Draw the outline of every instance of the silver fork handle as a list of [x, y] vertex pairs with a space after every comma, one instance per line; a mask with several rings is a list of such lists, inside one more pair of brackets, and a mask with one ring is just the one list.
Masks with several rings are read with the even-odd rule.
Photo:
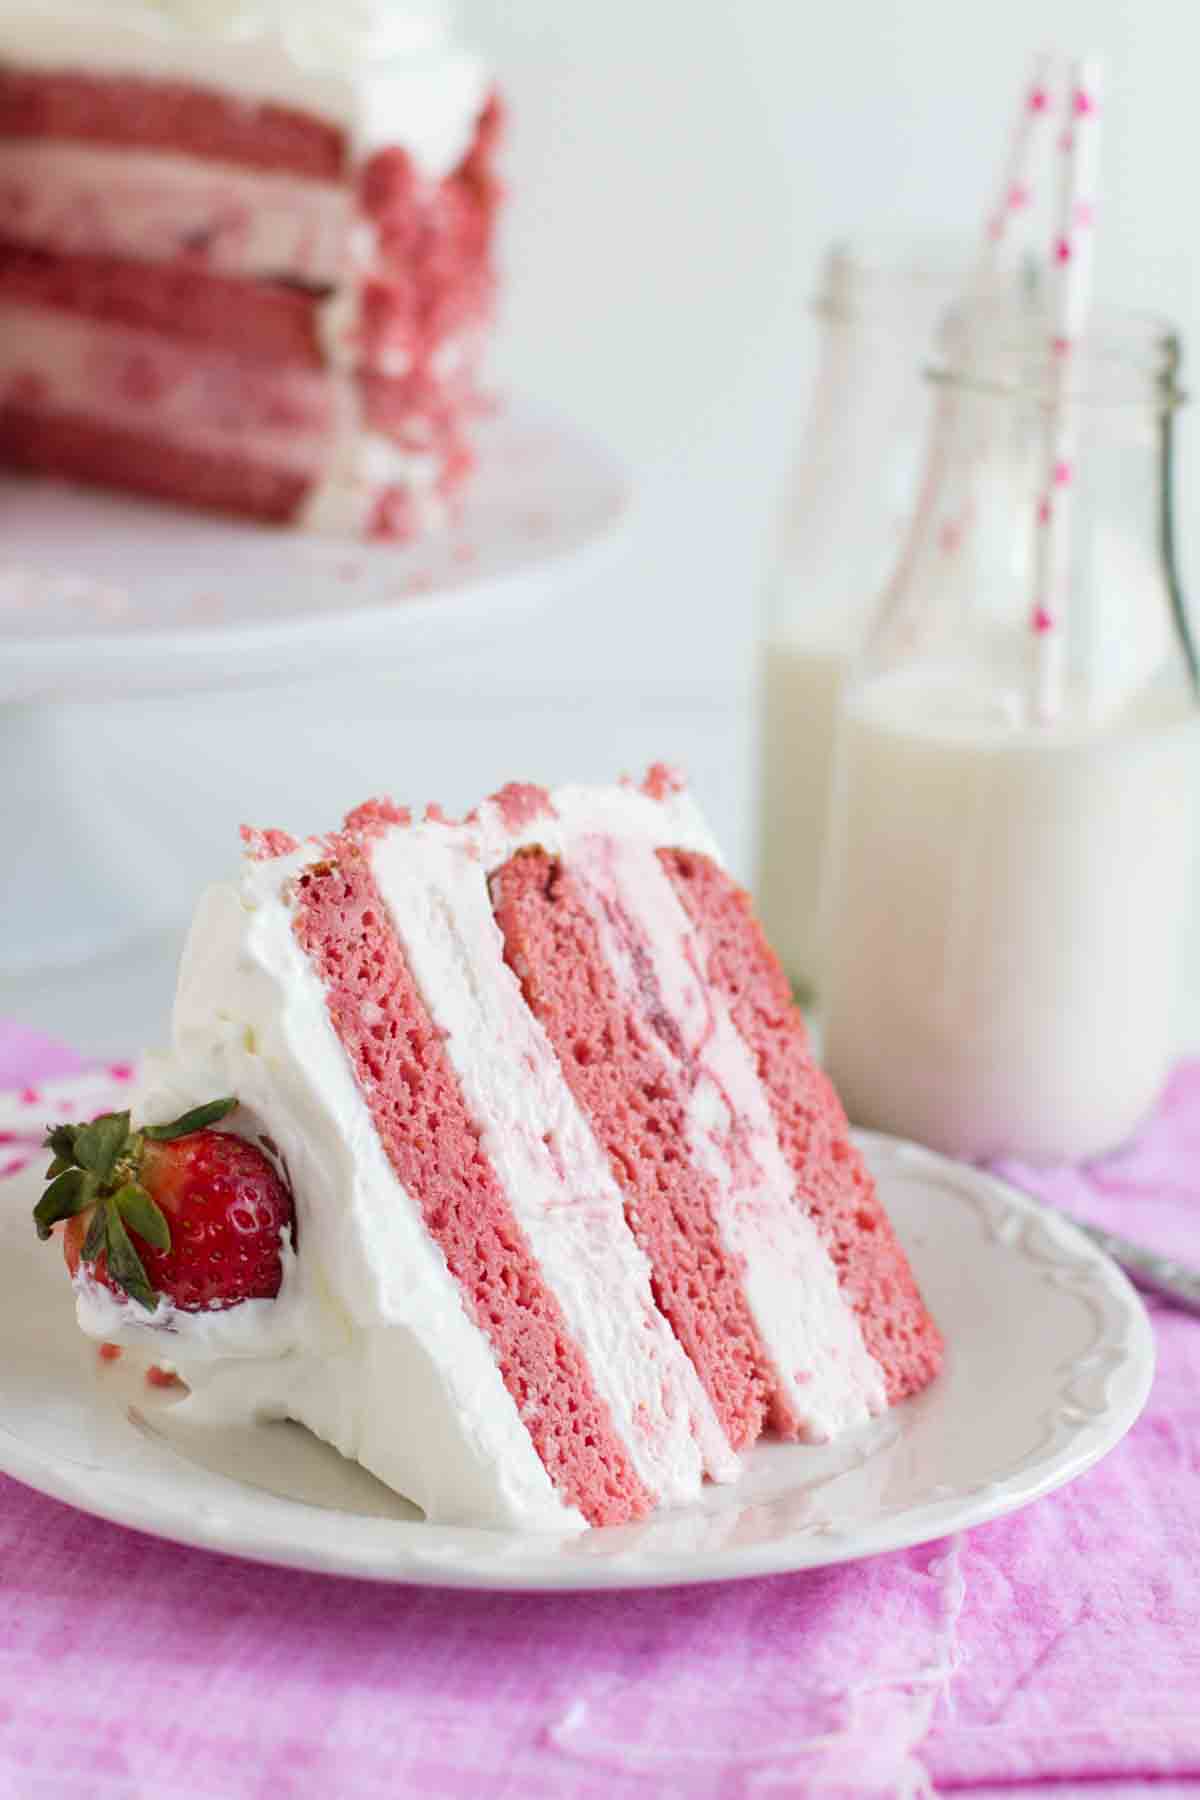
[[1101, 1228], [1077, 1221], [1087, 1236], [1125, 1271], [1138, 1287], [1200, 1317], [1200, 1271]]

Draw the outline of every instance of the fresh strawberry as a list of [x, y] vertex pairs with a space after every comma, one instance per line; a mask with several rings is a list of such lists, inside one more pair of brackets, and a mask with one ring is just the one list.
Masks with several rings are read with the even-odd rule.
[[237, 1106], [232, 1098], [195, 1109], [172, 1124], [132, 1130], [129, 1112], [105, 1115], [90, 1124], [55, 1126], [44, 1141], [56, 1153], [47, 1174], [50, 1184], [34, 1211], [39, 1237], [50, 1238], [54, 1226], [65, 1219], [64, 1254], [72, 1277], [83, 1262], [97, 1282], [153, 1311], [163, 1294], [183, 1311], [221, 1310], [248, 1299], [276, 1297], [282, 1281], [281, 1232], [296, 1230], [293, 1199], [271, 1160], [244, 1138], [210, 1129]]

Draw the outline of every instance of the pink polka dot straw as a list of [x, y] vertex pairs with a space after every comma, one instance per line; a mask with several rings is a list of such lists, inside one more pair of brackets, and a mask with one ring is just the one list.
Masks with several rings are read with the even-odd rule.
[[[1016, 107], [995, 200], [985, 216], [984, 231], [968, 289], [959, 331], [969, 340], [976, 310], [994, 285], [1001, 266], [1018, 267], [1030, 246], [1034, 204], [1039, 198], [1034, 169], [1049, 148], [1048, 134], [1061, 74], [1049, 52], [1040, 52], [1033, 58]], [[965, 542], [970, 522], [970, 500], [966, 500], [959, 515], [943, 522], [938, 539], [945, 554], [954, 555]], [[957, 406], [952, 392], [944, 390], [939, 397], [936, 439], [940, 460], [945, 461]], [[986, 434], [982, 431], [964, 453], [972, 464], [979, 464], [987, 449]], [[936, 501], [941, 485], [941, 469], [934, 469], [936, 480], [925, 489]], [[964, 355], [969, 354], [969, 343], [963, 342]]]
[[976, 291], [982, 291], [993, 276], [1002, 253], [1013, 255], [1021, 246], [1016, 242], [1036, 196], [1032, 171], [1046, 132], [1053, 105], [1052, 57], [1044, 51], [1034, 57], [1014, 120], [996, 201], [987, 214], [975, 282]]
[[1043, 475], [1034, 516], [1034, 588], [1029, 611], [1034, 671], [1032, 712], [1037, 723], [1051, 723], [1061, 715], [1064, 702], [1066, 637], [1071, 520], [1076, 479], [1075, 416], [1072, 394], [1075, 354], [1086, 334], [1091, 302], [1096, 179], [1103, 75], [1098, 57], [1090, 55], [1073, 63], [1064, 112], [1067, 121], [1056, 147], [1060, 171], [1059, 203], [1051, 253], [1052, 318], [1049, 345], [1049, 383], [1043, 451]]

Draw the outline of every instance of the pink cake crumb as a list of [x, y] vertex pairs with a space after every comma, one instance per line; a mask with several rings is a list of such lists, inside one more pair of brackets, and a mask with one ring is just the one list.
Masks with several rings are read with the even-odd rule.
[[652, 765], [644, 778], [641, 789], [644, 794], [655, 801], [663, 802], [672, 796], [686, 791], [687, 785], [685, 776], [678, 769], [661, 762]]
[[367, 801], [347, 814], [344, 823], [344, 829], [347, 835], [364, 839], [380, 837], [392, 826], [409, 827], [413, 817], [410, 807], [398, 805], [388, 797], [382, 797]]
[[493, 909], [504, 940], [504, 955], [520, 982], [527, 1002], [547, 1033], [567, 1083], [607, 1156], [624, 1200], [627, 1222], [651, 1263], [654, 1298], [693, 1363], [732, 1446], [739, 1449], [754, 1443], [766, 1422], [777, 1384], [752, 1319], [737, 1269], [725, 1249], [714, 1215], [715, 1184], [685, 1150], [687, 1095], [646, 1037], [643, 1019], [625, 1008], [574, 875], [539, 847], [519, 852], [491, 877]]
[[545, 788], [525, 783], [511, 782], [490, 797], [490, 802], [499, 812], [504, 824], [509, 831], [516, 833], [539, 817], [556, 818], [557, 814], [549, 793]]
[[521, 1231], [467, 1108], [448, 1054], [393, 934], [367, 858], [353, 839], [336, 840], [336, 856], [308, 868], [296, 883], [294, 930], [325, 986], [327, 1008], [396, 1176], [418, 1205], [476, 1322], [492, 1343], [501, 1375], [551, 1480], [592, 1525], [618, 1523], [645, 1516], [654, 1501], [638, 1477], [557, 1304]]
[[926, 1308], [866, 1165], [851, 1141], [845, 1114], [832, 1086], [809, 1054], [804, 1023], [781, 967], [755, 919], [750, 899], [711, 859], [697, 853], [663, 849], [659, 858], [702, 942], [705, 978], [725, 1000], [768, 1094], [780, 1144], [795, 1178], [795, 1199], [812, 1220], [838, 1272], [843, 1293], [856, 1312], [866, 1347], [883, 1370], [890, 1404], [923, 1388], [938, 1372], [944, 1351], [941, 1336]]
[[147, 1369], [145, 1378], [148, 1385], [158, 1389], [165, 1389], [181, 1388], [185, 1385], [181, 1377], [173, 1370], [157, 1365], [152, 1365]]
[[277, 829], [259, 829], [242, 824], [240, 834], [247, 856], [256, 861], [272, 860], [290, 854], [299, 848], [299, 841], [288, 833]]
[[458, 168], [435, 188], [419, 178], [405, 150], [394, 146], [380, 150], [367, 161], [360, 182], [360, 205], [377, 230], [383, 281], [372, 284], [364, 317], [364, 364], [371, 366], [386, 362], [386, 351], [402, 347], [420, 366], [439, 343], [477, 325], [491, 310], [495, 281], [490, 255], [495, 216], [503, 192], [493, 164], [502, 127], [502, 107], [494, 94], [482, 113], [472, 147]]
[[393, 486], [384, 489], [374, 501], [367, 524], [367, 536], [377, 542], [406, 543], [419, 535], [419, 519], [413, 496], [404, 487]]

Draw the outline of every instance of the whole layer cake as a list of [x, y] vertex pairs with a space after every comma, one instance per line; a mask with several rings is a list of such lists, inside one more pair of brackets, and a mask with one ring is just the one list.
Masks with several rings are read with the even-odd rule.
[[458, 47], [435, 0], [163, 0], [0, 0], [0, 463], [268, 521], [403, 539], [438, 525], [470, 468], [480, 351], [492, 310], [498, 106], [480, 59]]
[[[223, 1255], [210, 1235], [204, 1269], [172, 1273], [175, 1298], [154, 1288], [118, 1220], [109, 1239], [87, 1222], [97, 1177], [70, 1171], [42, 1229], [69, 1215], [80, 1324], [104, 1343], [140, 1342], [182, 1372], [198, 1415], [296, 1418], [418, 1504], [432, 1520], [553, 1530], [622, 1522], [695, 1499], [705, 1478], [729, 1481], [762, 1433], [817, 1443], [861, 1424], [930, 1381], [942, 1347], [834, 1092], [816, 1064], [778, 962], [679, 780], [657, 767], [640, 788], [506, 788], [462, 822], [369, 802], [330, 837], [298, 842], [279, 832], [249, 832], [243, 873], [202, 900], [181, 968], [171, 1053], [148, 1063], [135, 1127], [119, 1119], [114, 1139], [51, 1137], [61, 1164], [100, 1171], [145, 1256], [157, 1239], [131, 1173], [146, 1154], [162, 1190], [164, 1149], [137, 1134], [148, 1123], [194, 1168], [265, 1146], [272, 1192], [261, 1215], [241, 1162], [225, 1177], [244, 1244], [265, 1228], [276, 1276], [235, 1304], [205, 1285]], [[194, 1108], [225, 1098], [224, 1132], [183, 1138]], [[173, 1218], [177, 1257], [188, 1259], [187, 1209]], [[280, 1234], [281, 1180], [291, 1192], [295, 1223]]]

